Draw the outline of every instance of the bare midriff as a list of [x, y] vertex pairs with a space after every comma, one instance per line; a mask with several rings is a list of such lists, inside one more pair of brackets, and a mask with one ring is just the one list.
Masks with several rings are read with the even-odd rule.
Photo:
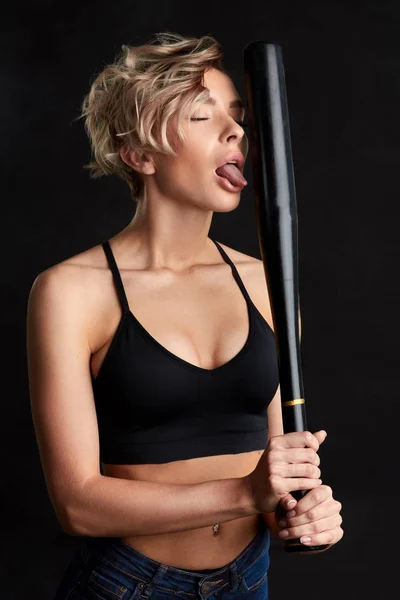
[[[233, 560], [241, 553], [257, 534], [259, 527], [260, 513], [220, 523], [215, 534], [212, 525], [196, 529], [153, 535], [129, 536], [120, 538], [134, 549], [154, 560], [177, 568], [198, 570], [220, 568]], [[167, 483], [189, 484], [212, 480], [246, 476], [255, 469], [263, 450], [258, 450], [248, 453], [202, 457], [193, 459], [162, 464], [140, 465], [119, 465], [103, 464], [104, 474], [111, 477]]]
[[[160, 344], [179, 357], [205, 369], [213, 369], [227, 362], [240, 351], [248, 335], [249, 327], [246, 301], [232, 274], [231, 267], [222, 260], [213, 242], [209, 240], [210, 264], [192, 268], [189, 275], [183, 276], [155, 273], [150, 286], [148, 272], [130, 262], [132, 272], [124, 271], [124, 284], [130, 305], [141, 324]], [[220, 568], [235, 559], [257, 534], [262, 516], [257, 514], [220, 523], [216, 534], [213, 528], [217, 523], [201, 528], [156, 535], [129, 536], [120, 538], [134, 549], [154, 560], [177, 568], [198, 570]], [[202, 457], [160, 464], [130, 465], [103, 464], [103, 474], [111, 477], [169, 483], [190, 484], [213, 480], [247, 476], [255, 469], [264, 449], [245, 453]], [[225, 246], [239, 268], [245, 284], [253, 300], [263, 317], [272, 323], [262, 262]], [[114, 307], [114, 319], [93, 319], [90, 347], [95, 348], [91, 363], [92, 374], [96, 378], [122, 315], [117, 306], [114, 292], [110, 286], [109, 306]], [[110, 284], [102, 250], [101, 261], [106, 277], [102, 283], [102, 290]], [[189, 324], [182, 322], [182, 314], [188, 313], [200, 315]], [[156, 320], [155, 315], [160, 315], [159, 295], [153, 291], [162, 288], [162, 317]], [[199, 304], [199, 296], [207, 309], [206, 317]], [[116, 252], [119, 266], [125, 262]], [[209, 326], [205, 332], [203, 317]], [[166, 331], [164, 323], [169, 323], [170, 331]], [[116, 246], [114, 237], [112, 243], [115, 252]], [[131, 256], [136, 256], [137, 252], [131, 251]]]

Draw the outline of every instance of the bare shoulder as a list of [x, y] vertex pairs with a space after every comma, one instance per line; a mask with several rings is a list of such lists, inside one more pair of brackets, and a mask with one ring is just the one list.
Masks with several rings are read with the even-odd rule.
[[88, 279], [100, 268], [104, 267], [104, 262], [101, 261], [100, 245], [97, 245], [65, 259], [47, 268], [39, 273], [36, 277], [32, 286], [46, 286], [51, 285], [57, 288], [57, 285], [66, 292], [71, 287], [75, 293], [77, 288], [82, 288], [83, 283], [88, 283]]
[[29, 293], [27, 309], [27, 318], [31, 321], [38, 318], [40, 312], [48, 315], [52, 312], [59, 315], [58, 326], [62, 329], [62, 320], [65, 324], [69, 318], [74, 318], [75, 324], [84, 335], [88, 346], [92, 352], [104, 342], [104, 331], [100, 324], [107, 321], [108, 302], [104, 301], [104, 290], [110, 289], [111, 303], [113, 287], [109, 285], [108, 279], [110, 274], [103, 250], [99, 244], [74, 255], [41, 271], [34, 279]]
[[273, 330], [273, 322], [270, 301], [263, 263], [261, 260], [251, 255], [241, 252], [222, 243], [218, 242], [235, 264], [241, 278], [253, 302], [261, 314]]

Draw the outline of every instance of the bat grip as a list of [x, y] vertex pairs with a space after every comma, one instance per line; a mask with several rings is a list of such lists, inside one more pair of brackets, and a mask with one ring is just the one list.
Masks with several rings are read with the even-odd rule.
[[[307, 430], [307, 426], [305, 404], [304, 398], [294, 399], [295, 400], [282, 401], [282, 412], [284, 432], [305, 431]], [[284, 551], [292, 553], [304, 553], [312, 551], [321, 551], [327, 549], [329, 545], [328, 544], [318, 545], [308, 545], [302, 544], [298, 538], [292, 539], [284, 540]], [[306, 495], [311, 490], [295, 490], [290, 494], [298, 501]], [[282, 514], [280, 518], [284, 518], [286, 514]]]

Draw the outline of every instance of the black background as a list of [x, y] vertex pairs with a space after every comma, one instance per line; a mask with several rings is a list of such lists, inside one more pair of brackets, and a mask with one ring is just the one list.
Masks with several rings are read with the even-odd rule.
[[[398, 588], [396, 566], [399, 503], [394, 487], [398, 473], [398, 267], [398, 172], [399, 168], [400, 6], [396, 1], [332, 2], [300, 2], [249, 0], [240, 4], [221, 2], [170, 2], [36, 2], [4, 7], [1, 30], [1, 159], [3, 175], [2, 257], [2, 392], [1, 445], [2, 459], [0, 597], [9, 600], [36, 599], [51, 600], [58, 582], [80, 539], [63, 533], [48, 498], [31, 419], [26, 362], [26, 304], [31, 284], [39, 272], [120, 232], [135, 213], [128, 186], [115, 177], [91, 181], [82, 166], [89, 159], [89, 147], [82, 121], [75, 121], [92, 74], [112, 61], [122, 44], [140, 45], [159, 30], [197, 36], [213, 34], [225, 47], [224, 62], [243, 100], [245, 96], [242, 52], [251, 40], [275, 41], [283, 47], [297, 193], [303, 366], [309, 430], [326, 429], [329, 435], [320, 449], [322, 480], [333, 487], [334, 497], [342, 502], [344, 538], [324, 554], [304, 556], [286, 554], [276, 537], [271, 542], [270, 599], [385, 599]], [[244, 171], [249, 183], [235, 212], [214, 215], [210, 236], [260, 259], [253, 200], [250, 155]]]

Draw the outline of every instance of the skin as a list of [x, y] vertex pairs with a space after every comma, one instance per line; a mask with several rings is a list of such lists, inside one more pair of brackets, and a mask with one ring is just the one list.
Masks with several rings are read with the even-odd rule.
[[[320, 553], [328, 549], [343, 537], [342, 520], [340, 513], [342, 507], [341, 503], [334, 499], [331, 486], [321, 484], [312, 488], [309, 492], [298, 501], [290, 494], [284, 496], [280, 501], [274, 514], [275, 522], [281, 530], [276, 531], [281, 539], [299, 539], [305, 545], [329, 545], [326, 549], [307, 552], [309, 554]], [[274, 437], [275, 446], [281, 453], [290, 452], [290, 442], [288, 438], [292, 437], [294, 445], [300, 445], [295, 438], [299, 436], [308, 436], [310, 432], [299, 432]], [[323, 430], [314, 433], [305, 444], [316, 451], [326, 438], [327, 433]], [[284, 436], [287, 443], [282, 442]], [[317, 465], [321, 464], [317, 455], [318, 460]]]
[[[294, 488], [291, 469], [304, 462], [304, 441], [315, 453], [312, 472], [302, 472], [311, 483], [319, 460], [317, 453], [322, 433], [309, 434], [309, 440], [283, 433], [280, 387], [268, 406], [268, 436], [267, 454], [274, 476], [260, 465], [260, 483], [248, 497], [246, 479], [263, 459], [264, 449], [246, 453], [201, 457], [162, 464], [104, 465], [104, 478], [99, 472], [99, 449], [98, 430], [90, 376], [98, 373], [121, 317], [121, 311], [102, 247], [96, 246], [47, 269], [36, 278], [29, 298], [27, 328], [32, 410], [50, 495], [65, 530], [78, 535], [90, 534], [90, 521], [95, 520], [103, 532], [109, 524], [104, 512], [114, 515], [121, 533], [134, 548], [161, 562], [186, 569], [216, 568], [234, 559], [257, 533], [260, 511], [252, 510], [250, 515], [222, 523], [220, 535], [213, 537], [210, 526], [145, 535], [133, 535], [130, 497], [134, 488], [129, 479], [162, 484], [195, 484], [216, 479], [243, 478], [242, 492], [248, 506], [260, 503], [262, 486], [279, 483], [275, 502], [269, 502], [268, 512], [261, 511], [271, 531], [279, 531], [275, 517]], [[247, 155], [247, 140], [242, 126], [243, 112], [228, 105], [239, 96], [229, 77], [213, 69], [205, 74], [204, 82], [217, 104], [199, 106], [193, 117], [208, 119], [182, 123], [187, 132], [185, 144], [176, 143], [178, 158], [159, 154], [140, 156], [124, 148], [120, 155], [143, 179], [143, 190], [134, 217], [127, 227], [110, 240], [133, 311], [145, 328], [164, 346], [183, 359], [204, 368], [213, 368], [226, 362], [238, 352], [243, 344], [248, 325], [243, 296], [235, 283], [229, 266], [222, 260], [208, 236], [213, 213], [233, 211], [240, 203], [240, 194], [222, 188], [214, 171], [228, 153], [238, 150]], [[289, 535], [294, 538], [310, 532], [313, 544], [335, 543], [342, 537], [340, 504], [334, 501], [330, 487], [319, 484], [295, 506], [296, 515], [288, 517]], [[273, 324], [262, 261], [222, 245], [236, 265], [253, 302], [266, 321]], [[168, 129], [173, 141], [176, 122], [172, 121]]]
[[168, 266], [171, 270], [183, 270], [200, 261], [208, 248], [207, 238], [214, 212], [229, 212], [237, 208], [240, 201], [240, 193], [227, 193], [218, 183], [215, 170], [229, 152], [240, 151], [246, 159], [248, 145], [244, 129], [237, 123], [243, 119], [243, 109], [227, 107], [230, 100], [239, 97], [229, 77], [214, 69], [205, 73], [205, 84], [218, 102], [217, 106], [205, 105], [199, 106], [192, 118], [205, 118], [209, 120], [183, 120], [187, 140], [181, 144], [175, 135], [176, 119], [170, 121], [167, 132], [173, 146], [178, 153], [177, 158], [157, 153], [140, 155], [124, 146], [120, 152], [121, 158], [139, 173], [144, 183], [144, 188], [140, 197], [134, 218], [125, 231], [134, 233], [135, 243], [147, 249], [149, 261], [156, 267]]
[[[135, 233], [135, 237], [142, 248], [147, 248], [149, 261], [161, 267], [167, 265], [172, 269], [183, 270], [195, 261], [205, 249], [213, 212], [229, 212], [236, 208], [240, 200], [240, 193], [227, 192], [219, 186], [213, 171], [229, 151], [241, 151], [246, 159], [248, 148], [247, 137], [240, 123], [244, 118], [244, 110], [237, 108], [228, 108], [230, 101], [240, 97], [230, 77], [216, 69], [209, 69], [204, 76], [204, 83], [216, 101], [216, 106], [201, 104], [192, 117], [204, 120], [182, 122], [187, 140], [180, 145], [174, 134], [176, 120], [172, 120], [167, 130], [179, 157], [173, 157], [155, 153], [139, 156], [136, 152], [122, 148], [120, 154], [122, 159], [141, 175], [144, 185], [134, 218], [126, 230]], [[285, 495], [279, 502], [275, 513], [269, 513], [266, 518], [269, 526], [282, 540], [310, 536], [310, 541], [304, 540], [303, 544], [318, 545], [329, 544], [329, 548], [343, 538], [341, 503], [335, 500], [330, 486], [321, 484], [298, 501], [290, 494]], [[275, 398], [268, 414], [270, 433], [283, 436], [280, 398]], [[316, 451], [325, 438], [325, 432], [320, 431], [313, 434], [313, 444]], [[288, 512], [288, 501], [292, 504]]]

